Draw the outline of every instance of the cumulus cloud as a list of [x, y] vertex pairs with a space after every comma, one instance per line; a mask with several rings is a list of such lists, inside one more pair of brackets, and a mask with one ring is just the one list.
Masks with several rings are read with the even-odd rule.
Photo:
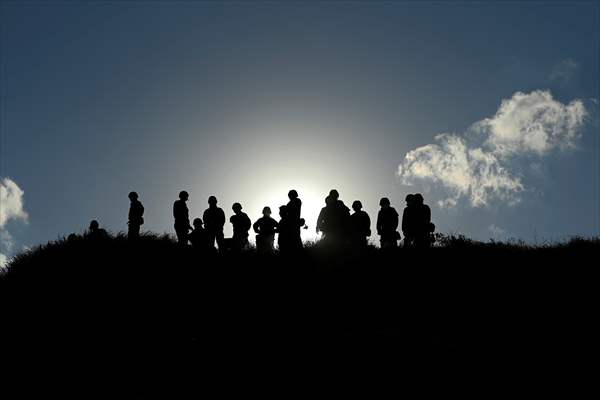
[[0, 182], [0, 269], [4, 267], [8, 261], [8, 254], [10, 254], [15, 244], [12, 235], [6, 229], [6, 225], [9, 220], [19, 220], [24, 222], [28, 222], [28, 215], [24, 209], [23, 202], [23, 198], [24, 192], [11, 178], [3, 178]]
[[580, 136], [579, 132], [586, 115], [586, 110], [581, 100], [575, 100], [565, 105], [554, 99], [549, 91], [536, 90], [530, 93], [517, 92], [509, 99], [504, 99], [493, 117], [484, 119], [473, 124], [471, 128], [475, 135], [440, 134], [436, 136], [433, 143], [415, 149], [407, 153], [398, 168], [398, 174], [403, 184], [429, 183], [446, 189], [449, 193], [449, 197], [438, 202], [439, 207], [453, 207], [457, 205], [460, 198], [467, 198], [474, 207], [487, 206], [491, 200], [502, 200], [514, 205], [520, 201], [519, 195], [525, 188], [522, 178], [514, 167], [513, 162], [517, 157], [526, 155], [541, 158], [555, 149], [574, 148]]
[[571, 79], [579, 69], [579, 63], [570, 57], [566, 59], [562, 60], [556, 65], [554, 67], [549, 76], [550, 80], [555, 81], [560, 81], [565, 83], [571, 80]]
[[581, 100], [574, 100], [566, 105], [555, 100], [550, 92], [538, 90], [530, 93], [517, 92], [509, 99], [503, 100], [496, 114], [491, 118], [487, 118], [474, 124], [474, 128], [482, 131], [487, 137], [486, 145], [494, 154], [505, 157], [521, 153], [533, 153], [542, 156], [556, 148], [573, 148], [579, 138], [579, 129], [582, 125], [586, 114], [586, 110]]

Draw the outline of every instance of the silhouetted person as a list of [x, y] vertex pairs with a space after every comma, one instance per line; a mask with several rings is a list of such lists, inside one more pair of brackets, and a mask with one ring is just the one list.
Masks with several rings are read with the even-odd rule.
[[354, 212], [350, 217], [350, 223], [352, 235], [351, 243], [356, 246], [365, 247], [368, 242], [368, 238], [371, 234], [370, 226], [371, 224], [370, 218], [366, 212], [362, 210], [362, 204], [359, 200], [355, 200], [352, 205]]
[[293, 249], [294, 229], [294, 225], [288, 215], [287, 206], [281, 205], [279, 209], [280, 220], [278, 224], [277, 230], [278, 234], [278, 247], [281, 252], [287, 252]]
[[246, 213], [242, 212], [242, 208], [241, 204], [237, 202], [233, 204], [232, 209], [235, 214], [230, 217], [230, 221], [233, 226], [232, 250], [240, 251], [246, 249], [248, 246], [248, 232], [251, 226], [251, 221]]
[[[303, 219], [301, 217], [301, 207], [302, 203], [300, 199], [298, 198], [298, 194], [296, 190], [289, 190], [288, 195], [289, 201], [286, 207], [287, 212], [287, 216], [290, 222], [290, 230], [293, 226], [293, 236], [290, 236], [290, 243], [293, 247], [302, 248], [301, 231], [301, 227], [305, 224]], [[292, 230], [289, 234], [292, 235]]]
[[209, 245], [207, 233], [203, 227], [203, 221], [199, 218], [195, 218], [193, 222], [193, 231], [189, 235], [189, 240], [191, 244], [194, 249], [203, 252], [208, 252], [211, 248], [214, 252], [214, 248]]
[[404, 236], [404, 247], [410, 247], [415, 245], [416, 225], [415, 211], [416, 211], [414, 194], [408, 194], [405, 199], [406, 203], [406, 207], [404, 208], [402, 220], [402, 229]]
[[90, 223], [88, 232], [86, 236], [90, 239], [95, 241], [107, 239], [108, 238], [108, 234], [106, 230], [102, 228], [99, 228], [99, 224], [97, 220], [92, 220]]
[[414, 203], [415, 211], [414, 215], [415, 221], [415, 227], [414, 238], [415, 246], [420, 247], [429, 247], [432, 243], [431, 237], [434, 230], [434, 226], [431, 222], [431, 211], [429, 206], [424, 203], [423, 197], [420, 193], [414, 194]]
[[397, 242], [400, 238], [399, 232], [397, 232], [399, 221], [399, 216], [395, 209], [391, 207], [389, 199], [384, 197], [380, 201], [381, 208], [378, 214], [377, 223], [377, 231], [380, 236], [380, 240], [381, 248], [388, 248], [397, 247]]
[[256, 242], [257, 252], [261, 254], [270, 253], [274, 252], [274, 238], [278, 225], [277, 221], [271, 217], [271, 211], [270, 207], [264, 207], [262, 212], [263, 216], [256, 221], [253, 225], [253, 230], [257, 233], [256, 238]]
[[322, 218], [321, 225], [325, 228], [324, 233], [324, 238], [331, 244], [345, 244], [351, 239], [350, 220], [350, 210], [339, 198], [338, 190], [332, 189], [326, 199], [326, 206]]
[[130, 207], [128, 217], [128, 239], [134, 239], [139, 237], [140, 229], [144, 222], [143, 216], [144, 212], [144, 208], [142, 204], [138, 199], [138, 194], [135, 192], [130, 192], [128, 196], [130, 200]]
[[188, 244], [188, 234], [192, 227], [190, 226], [189, 215], [189, 211], [187, 207], [186, 203], [189, 198], [189, 194], [185, 191], [181, 191], [179, 194], [179, 200], [174, 201], [173, 209], [173, 213], [175, 221], [174, 227], [177, 235], [178, 244], [184, 246]]
[[210, 246], [214, 247], [216, 242], [220, 251], [224, 251], [224, 236], [223, 232], [225, 221], [225, 214], [223, 210], [217, 206], [217, 200], [215, 196], [210, 196], [208, 199], [209, 208], [205, 210], [203, 214], [204, 226], [207, 233]]
[[322, 232], [323, 238], [327, 235], [327, 228], [326, 223], [328, 218], [327, 214], [332, 209], [327, 207], [332, 205], [334, 201], [329, 195], [325, 199], [325, 207], [322, 208], [317, 218], [316, 225], [316, 233]]

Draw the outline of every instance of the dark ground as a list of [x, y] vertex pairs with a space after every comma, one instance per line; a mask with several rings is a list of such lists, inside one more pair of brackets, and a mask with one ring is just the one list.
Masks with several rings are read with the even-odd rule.
[[594, 357], [591, 344], [598, 313], [593, 301], [597, 280], [593, 278], [600, 247], [600, 241], [575, 239], [568, 243], [538, 247], [496, 243], [481, 244], [460, 238], [446, 238], [439, 247], [426, 250], [402, 249], [387, 252], [372, 248], [360, 253], [354, 249], [333, 250], [313, 245], [298, 254], [261, 257], [252, 252], [207, 258], [189, 249], [179, 249], [169, 238], [149, 235], [132, 244], [121, 236], [97, 243], [81, 238], [70, 241], [59, 241], [18, 256], [0, 281], [4, 367], [20, 378], [58, 374], [66, 380], [52, 379], [52, 386], [72, 388], [75, 382], [101, 390], [124, 384], [135, 393], [191, 387], [200, 391], [209, 386], [225, 394], [232, 390], [288, 383], [288, 394], [321, 379], [331, 384], [338, 373], [347, 378], [344, 388], [353, 387], [351, 377], [373, 375], [388, 382], [443, 375], [455, 384], [465, 381], [470, 387], [488, 377], [500, 378], [500, 382], [530, 382], [538, 374], [554, 385], [570, 376], [588, 361]]

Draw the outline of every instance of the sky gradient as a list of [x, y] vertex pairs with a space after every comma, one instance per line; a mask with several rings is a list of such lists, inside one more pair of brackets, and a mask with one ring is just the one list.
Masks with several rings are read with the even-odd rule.
[[[83, 229], [94, 219], [111, 231], [126, 230], [129, 191], [136, 190], [146, 209], [144, 230], [173, 232], [172, 204], [181, 189], [190, 192], [190, 216], [201, 216], [209, 195], [216, 195], [229, 218], [233, 201], [239, 201], [254, 222], [265, 204], [275, 209], [285, 202], [288, 189], [297, 189], [305, 204], [303, 212], [312, 233], [317, 213], [330, 189], [336, 188], [347, 205], [359, 198], [374, 221], [379, 198], [386, 195], [400, 211], [407, 193], [423, 192], [439, 232], [459, 232], [478, 239], [517, 237], [529, 241], [554, 240], [573, 235], [600, 235], [600, 155], [598, 118], [600, 33], [599, 2], [456, 2], [312, 2], [308, 3], [240, 2], [2, 2], [0, 19], [0, 172], [3, 194], [0, 225], [3, 255]], [[519, 191], [501, 185], [499, 178], [520, 183]], [[448, 150], [448, 137], [465, 148]], [[478, 190], [485, 194], [485, 202], [472, 202]], [[499, 111], [503, 99], [512, 112]]]

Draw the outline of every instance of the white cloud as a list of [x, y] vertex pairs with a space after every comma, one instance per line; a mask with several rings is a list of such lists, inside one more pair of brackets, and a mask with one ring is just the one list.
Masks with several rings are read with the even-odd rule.
[[23, 205], [23, 191], [11, 178], [3, 178], [0, 182], [0, 228], [4, 227], [8, 220], [12, 219], [15, 220], [21, 220], [27, 223], [28, 215], [24, 210]]
[[398, 174], [403, 184], [429, 183], [446, 189], [449, 193], [449, 197], [438, 202], [439, 207], [453, 207], [457, 205], [460, 198], [468, 198], [473, 207], [487, 206], [491, 200], [502, 200], [515, 205], [519, 200], [519, 194], [526, 190], [521, 178], [513, 164], [515, 157], [526, 155], [542, 157], [554, 149], [575, 148], [586, 113], [583, 103], [577, 99], [566, 105], [554, 100], [550, 92], [537, 90], [530, 93], [517, 92], [509, 99], [503, 100], [495, 116], [477, 122], [470, 128], [479, 134], [474, 136], [461, 136], [454, 134], [442, 134], [435, 137], [435, 143], [422, 146], [407, 153], [398, 168]]
[[579, 130], [587, 113], [582, 100], [574, 100], [566, 105], [554, 100], [551, 93], [547, 91], [536, 90], [530, 93], [517, 92], [509, 99], [504, 99], [495, 115], [491, 118], [487, 118], [474, 124], [474, 128], [483, 132], [488, 137], [485, 144], [494, 154], [505, 157], [520, 153], [534, 153], [541, 156], [556, 148], [573, 148], [579, 137]]
[[24, 222], [28, 222], [28, 215], [25, 211], [23, 205], [23, 191], [14, 181], [9, 178], [3, 178], [0, 182], [0, 269], [5, 267], [11, 254], [15, 244], [12, 236], [5, 228], [6, 223], [10, 220], [19, 220]]
[[556, 65], [554, 67], [550, 74], [550, 80], [555, 81], [561, 81], [566, 83], [571, 80], [571, 79], [579, 69], [579, 63], [572, 58], [568, 58], [561, 61]]

